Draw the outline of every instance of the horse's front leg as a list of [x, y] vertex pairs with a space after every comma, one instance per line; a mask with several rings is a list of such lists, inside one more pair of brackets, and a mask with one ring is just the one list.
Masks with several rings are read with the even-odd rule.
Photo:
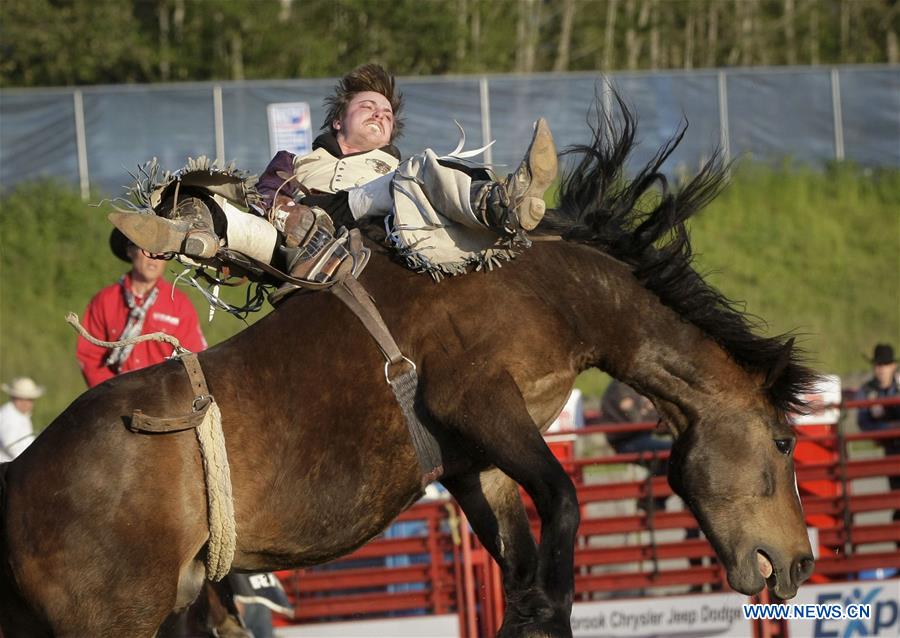
[[[477, 458], [493, 463], [508, 479], [496, 474], [479, 477], [457, 477], [444, 482], [459, 499], [480, 538], [503, 567], [508, 608], [500, 635], [521, 636], [571, 636], [570, 619], [574, 587], [574, 547], [579, 518], [579, 510], [574, 486], [547, 446], [529, 415], [517, 386], [510, 377], [500, 374], [498, 379], [482, 380], [478, 388], [469, 389], [444, 415], [440, 415], [440, 405], [435, 405], [432, 411], [462, 435]], [[532, 538], [512, 481], [522, 485], [534, 502], [541, 519], [541, 539], [535, 563]], [[489, 396], [482, 388], [490, 388]]]
[[[515, 473], [510, 475], [518, 481], [533, 500], [541, 520], [541, 538], [538, 550], [539, 559], [536, 582], [553, 604], [559, 617], [565, 621], [565, 636], [571, 636], [570, 620], [574, 591], [574, 558], [575, 542], [580, 516], [575, 487], [570, 479], [536, 430], [532, 430], [538, 442], [534, 444], [533, 456], [528, 463], [531, 471], [523, 474]], [[498, 464], [504, 471], [508, 471], [504, 466]]]
[[538, 617], [548, 617], [547, 611], [553, 606], [535, 583], [538, 566], [538, 552], [521, 499], [518, 484], [495, 468], [482, 472], [474, 472], [443, 481], [465, 513], [477, 536], [501, 568], [506, 602], [503, 625], [499, 635], [519, 635], [516, 628]]

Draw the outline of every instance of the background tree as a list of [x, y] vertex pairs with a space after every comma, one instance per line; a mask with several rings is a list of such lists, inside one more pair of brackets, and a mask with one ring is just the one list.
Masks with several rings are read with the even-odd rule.
[[900, 59], [897, 29], [900, 7], [898, 0], [431, 0], [425, 4], [417, 0], [182, 0], [3, 0], [0, 4], [0, 83], [4, 86], [72, 85], [101, 83], [333, 77], [362, 62], [377, 60], [401, 75], [425, 74], [650, 69], [793, 64], [897, 63]]

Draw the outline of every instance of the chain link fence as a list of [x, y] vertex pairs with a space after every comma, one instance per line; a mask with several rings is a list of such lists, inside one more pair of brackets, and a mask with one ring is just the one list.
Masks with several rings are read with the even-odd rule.
[[[405, 96], [406, 130], [397, 144], [405, 155], [430, 147], [443, 154], [453, 149], [459, 139], [455, 119], [467, 131], [467, 148], [498, 140], [485, 156], [502, 174], [518, 162], [530, 138], [532, 121], [541, 116], [548, 118], [559, 148], [590, 141], [589, 114], [595, 101], [607, 109], [611, 100], [607, 86], [611, 84], [638, 115], [640, 147], [631, 159], [632, 165], [648, 161], [686, 118], [690, 130], [670, 161], [670, 168], [693, 170], [719, 146], [727, 157], [750, 156], [765, 161], [792, 160], [815, 166], [831, 160], [850, 160], [869, 167], [900, 167], [900, 66], [886, 66], [792, 67], [608, 74], [589, 73], [401, 78], [397, 81]], [[259, 174], [270, 158], [266, 105], [270, 103], [308, 101], [314, 128], [324, 120], [323, 99], [335, 84], [333, 79], [308, 80], [101, 86], [70, 88], [0, 90], [0, 188], [47, 175], [78, 186], [86, 199], [91, 189], [117, 195], [139, 164], [155, 156], [166, 169], [179, 168], [188, 156], [207, 155]]]

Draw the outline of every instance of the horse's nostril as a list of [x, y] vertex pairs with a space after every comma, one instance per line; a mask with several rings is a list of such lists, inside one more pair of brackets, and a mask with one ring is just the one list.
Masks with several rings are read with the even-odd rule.
[[792, 568], [792, 575], [794, 583], [798, 585], [807, 580], [812, 573], [814, 568], [815, 562], [813, 556], [806, 555], [794, 561]]

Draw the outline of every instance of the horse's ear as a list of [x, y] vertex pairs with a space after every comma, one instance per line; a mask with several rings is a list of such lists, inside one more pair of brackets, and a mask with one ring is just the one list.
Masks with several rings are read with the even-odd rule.
[[791, 337], [780, 350], [778, 357], [768, 372], [763, 385], [764, 389], [771, 389], [780, 379], [784, 373], [790, 362], [795, 339]]

